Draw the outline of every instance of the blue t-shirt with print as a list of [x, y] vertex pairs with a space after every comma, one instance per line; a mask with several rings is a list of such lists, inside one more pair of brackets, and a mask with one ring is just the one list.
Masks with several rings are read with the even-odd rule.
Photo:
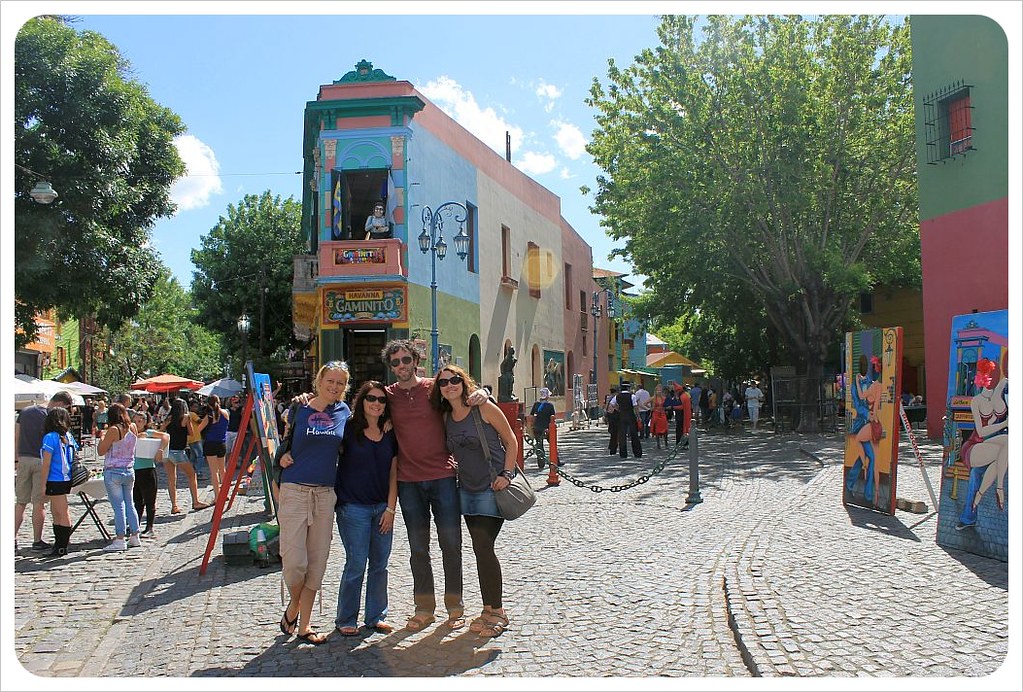
[[298, 483], [334, 487], [339, 453], [346, 423], [351, 418], [351, 411], [346, 403], [339, 402], [328, 406], [321, 412], [308, 405], [304, 405], [299, 408], [294, 421], [294, 435], [291, 450], [293, 463], [281, 471], [281, 483]]
[[51, 455], [51, 459], [47, 481], [61, 482], [70, 480], [70, 468], [74, 452], [79, 446], [70, 431], [66, 434], [67, 444], [61, 442], [60, 435], [56, 432], [49, 432], [44, 436], [40, 451], [40, 458], [48, 451]]

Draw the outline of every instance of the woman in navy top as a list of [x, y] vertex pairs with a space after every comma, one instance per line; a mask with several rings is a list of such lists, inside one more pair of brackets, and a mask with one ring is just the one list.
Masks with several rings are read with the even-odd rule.
[[358, 635], [357, 623], [362, 586], [368, 563], [364, 617], [365, 627], [384, 633], [393, 632], [393, 627], [385, 622], [388, 608], [387, 589], [388, 572], [387, 567], [392, 545], [393, 526], [397, 496], [397, 441], [389, 422], [390, 414], [383, 383], [371, 379], [361, 386], [355, 398], [353, 417], [345, 432], [343, 453], [339, 462], [335, 490], [337, 495], [336, 518], [339, 533], [346, 552], [346, 560], [340, 585], [335, 625], [343, 636]]
[[207, 402], [210, 411], [199, 427], [203, 432], [203, 452], [210, 469], [214, 492], [219, 495], [221, 485], [224, 481], [225, 471], [226, 441], [230, 417], [229, 412], [221, 408], [219, 396], [215, 395], [209, 395]]
[[291, 450], [282, 455], [278, 515], [283, 578], [290, 593], [290, 601], [281, 620], [280, 629], [285, 634], [295, 633], [300, 638], [313, 644], [322, 644], [328, 635], [312, 631], [309, 622], [316, 593], [320, 589], [328, 558], [333, 531], [332, 520], [336, 503], [335, 484], [339, 454], [346, 424], [352, 413], [343, 400], [348, 389], [349, 367], [342, 361], [330, 361], [320, 368], [314, 382], [315, 396], [297, 410], [294, 421], [289, 421], [294, 428]]

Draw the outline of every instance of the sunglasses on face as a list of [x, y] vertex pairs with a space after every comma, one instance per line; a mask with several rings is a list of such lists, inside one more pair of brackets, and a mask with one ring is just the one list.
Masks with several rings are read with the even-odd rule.
[[368, 402], [386, 404], [386, 396], [380, 396], [369, 394], [364, 395], [364, 400]]
[[458, 385], [463, 382], [463, 378], [459, 375], [454, 375], [449, 378], [441, 378], [437, 380], [437, 384], [441, 387], [445, 387], [449, 385]]
[[389, 363], [391, 367], [396, 367], [402, 364], [408, 364], [412, 363], [413, 359], [411, 356], [404, 356], [399, 359], [395, 358], [390, 360]]

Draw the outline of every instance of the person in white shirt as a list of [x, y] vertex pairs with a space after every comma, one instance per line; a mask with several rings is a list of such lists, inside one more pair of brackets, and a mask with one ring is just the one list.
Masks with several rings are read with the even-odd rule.
[[641, 423], [642, 429], [639, 435], [644, 438], [649, 438], [650, 434], [650, 430], [649, 425], [654, 404], [651, 394], [640, 384], [639, 388], [633, 393], [633, 400]]
[[752, 425], [752, 429], [756, 429], [759, 416], [759, 412], [764, 396], [756, 381], [752, 381], [744, 393], [747, 407]]

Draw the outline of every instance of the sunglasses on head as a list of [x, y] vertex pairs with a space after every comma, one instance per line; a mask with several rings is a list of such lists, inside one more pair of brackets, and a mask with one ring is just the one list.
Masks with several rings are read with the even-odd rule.
[[411, 356], [404, 356], [399, 359], [397, 358], [390, 359], [389, 363], [391, 367], [396, 367], [401, 364], [408, 364], [412, 363], [413, 359]]
[[438, 386], [443, 387], [450, 385], [457, 385], [463, 383], [463, 378], [459, 375], [454, 375], [449, 378], [439, 378], [437, 381]]
[[380, 396], [369, 394], [364, 395], [364, 400], [373, 403], [377, 403], [386, 404], [386, 396]]

